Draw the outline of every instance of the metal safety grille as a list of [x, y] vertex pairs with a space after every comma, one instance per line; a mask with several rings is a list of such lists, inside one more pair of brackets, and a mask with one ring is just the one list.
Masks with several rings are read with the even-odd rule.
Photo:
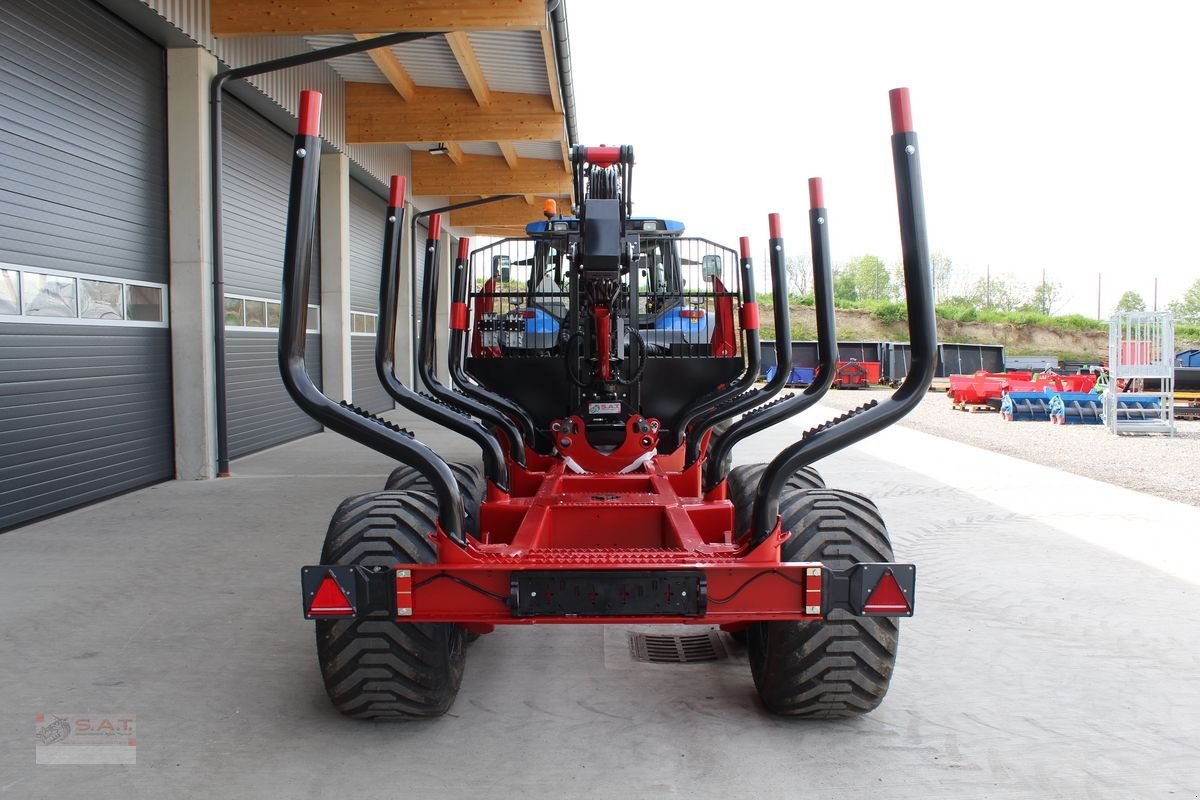
[[629, 632], [629, 646], [631, 657], [636, 661], [644, 663], [696, 663], [723, 660], [729, 656], [719, 632], [713, 630], [699, 634], [678, 635]]

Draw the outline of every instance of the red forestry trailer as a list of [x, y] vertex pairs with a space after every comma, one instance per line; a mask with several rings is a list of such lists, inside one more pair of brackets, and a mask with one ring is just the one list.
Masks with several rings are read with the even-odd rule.
[[387, 216], [376, 359], [379, 378], [399, 405], [470, 439], [482, 453], [479, 464], [451, 464], [399, 425], [323, 395], [306, 371], [304, 356], [308, 287], [317, 203], [320, 95], [304, 93], [291, 177], [279, 357], [284, 383], [299, 406], [323, 425], [399, 461], [384, 490], [347, 498], [333, 514], [319, 563], [301, 570], [304, 615], [316, 621], [318, 657], [328, 694], [341, 713], [362, 718], [431, 718], [449, 710], [461, 683], [467, 641], [507, 624], [684, 624], [718, 626], [746, 642], [758, 695], [771, 712], [806, 717], [846, 717], [869, 712], [881, 702], [893, 671], [900, 618], [914, 613], [915, 565], [896, 562], [880, 512], [866, 496], [827, 487], [810, 464], [896, 422], [923, 399], [936, 367], [936, 337], [917, 143], [905, 88], [891, 92], [892, 137], [913, 365], [897, 392], [809, 430], [768, 463], [731, 467], [736, 444], [814, 405], [838, 373], [827, 219], [820, 178], [810, 180], [810, 229], [820, 357], [819, 379], [799, 393], [781, 393], [792, 368], [783, 232], [778, 214], [769, 216], [769, 245], [778, 368], [772, 380], [756, 388], [760, 347], [749, 239], [741, 239], [740, 255], [706, 240], [686, 238], [679, 223], [634, 217], [628, 192], [634, 160], [630, 146], [572, 148], [576, 215], [530, 225], [525, 260], [461, 243], [452, 271], [448, 385], [434, 370], [440, 224], [430, 218], [417, 361], [425, 393], [405, 386], [394, 375], [399, 259], [404, 228], [403, 181], [395, 178]]

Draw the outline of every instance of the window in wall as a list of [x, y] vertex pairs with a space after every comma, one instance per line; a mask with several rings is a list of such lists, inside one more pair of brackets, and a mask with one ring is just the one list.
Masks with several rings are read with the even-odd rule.
[[226, 327], [245, 327], [245, 302], [243, 298], [226, 296], [224, 300], [224, 309], [225, 323]]
[[252, 328], [266, 328], [266, 310], [267, 302], [262, 300], [255, 300], [247, 299], [245, 302], [245, 326]]
[[166, 327], [166, 286], [129, 281], [113, 277], [71, 272], [46, 271], [39, 268], [0, 263], [0, 322], [36, 322], [40, 324], [129, 324], [158, 327]]
[[359, 312], [352, 312], [351, 317], [351, 331], [352, 335], [376, 335], [377, 323], [378, 315], [369, 313]]
[[164, 309], [163, 290], [157, 287], [135, 284], [126, 284], [126, 300], [127, 318], [135, 321], [156, 322], [164, 320]]
[[125, 320], [124, 287], [119, 283], [86, 279], [79, 279], [79, 317], [86, 319]]
[[34, 316], [69, 318], [76, 318], [76, 278], [64, 276], [30, 272], [23, 275], [23, 307], [25, 315]]
[[17, 315], [21, 314], [20, 291], [20, 271], [3, 268], [0, 272], [0, 315]]
[[[224, 299], [225, 328], [242, 329], [257, 331], [278, 331], [281, 323], [281, 304], [278, 300], [231, 295], [226, 295]], [[320, 306], [309, 304], [308, 308], [306, 333], [320, 333]]]

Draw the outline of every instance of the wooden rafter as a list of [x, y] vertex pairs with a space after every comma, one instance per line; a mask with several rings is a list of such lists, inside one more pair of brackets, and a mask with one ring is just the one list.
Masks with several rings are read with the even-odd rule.
[[[415, 84], [407, 71], [389, 48], [378, 48], [367, 51], [367, 53], [403, 100], [409, 102], [413, 100], [417, 92]], [[355, 34], [355, 38], [360, 41], [373, 38], [375, 34]]]
[[460, 145], [454, 142], [446, 142], [444, 145], [447, 151], [446, 155], [455, 165], [459, 165], [463, 163], [464, 157], [465, 155]]
[[445, 34], [445, 39], [451, 50], [479, 106], [486, 107], [491, 104], [491, 92], [468, 35], [462, 31], [455, 31]]
[[347, 138], [350, 143], [399, 143], [421, 141], [472, 141], [557, 140], [562, 137], [562, 116], [553, 111], [548, 96], [493, 92], [489, 107], [480, 107], [472, 93], [468, 90], [421, 87], [414, 102], [397, 103], [394, 89], [383, 84], [346, 83], [346, 122]]
[[512, 142], [508, 141], [501, 141], [497, 143], [503, 157], [510, 168], [516, 168], [518, 161], [518, 156]]
[[563, 111], [560, 93], [557, 58], [555, 53], [552, 35], [548, 28], [543, 28], [540, 33], [549, 85], [549, 92], [554, 110], [558, 112]]
[[531, 195], [534, 199], [534, 204], [529, 204], [524, 197], [512, 198], [462, 209], [450, 212], [450, 225], [456, 227], [484, 227], [517, 226], [522, 229], [526, 224], [544, 219], [540, 206], [545, 198]]
[[373, 0], [366, 2], [359, 0], [210, 0], [211, 32], [218, 37], [352, 33], [367, 31], [399, 32], [418, 31], [442, 32], [461, 30], [540, 30], [546, 27], [546, 8], [544, 0]]
[[[569, 196], [571, 189], [571, 177], [554, 161], [524, 159], [513, 169], [502, 158], [490, 156], [464, 155], [461, 164], [456, 165], [446, 158], [416, 151], [411, 154], [412, 174], [412, 194], [417, 195], [463, 195], [490, 196], [500, 194], [530, 194], [556, 196]], [[527, 211], [523, 198], [516, 198]]]

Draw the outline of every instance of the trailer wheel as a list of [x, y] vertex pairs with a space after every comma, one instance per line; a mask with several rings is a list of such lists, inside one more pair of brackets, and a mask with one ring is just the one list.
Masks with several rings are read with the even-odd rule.
[[[476, 537], [479, 533], [479, 510], [486, 493], [486, 481], [480, 468], [473, 464], [454, 462], [448, 464], [455, 477], [463, 497], [466, 527], [468, 532]], [[404, 491], [432, 493], [432, 486], [427, 478], [412, 466], [400, 465], [391, 472], [385, 484], [385, 491]]]
[[[750, 528], [754, 499], [760, 479], [767, 465], [762, 463], [737, 466], [731, 470], [727, 482], [727, 496], [734, 506], [735, 512], [735, 535], [740, 536]], [[823, 478], [814, 467], [806, 466], [791, 476], [785, 485], [784, 492], [809, 490], [826, 488]]]
[[[457, 625], [442, 623], [397, 623], [387, 613], [353, 620], [323, 620], [316, 623], [317, 653], [326, 690], [336, 709], [347, 716], [365, 719], [411, 719], [441, 716], [452, 706], [464, 672], [464, 630]], [[398, 563], [434, 563], [437, 559], [436, 550], [426, 536], [436, 527], [437, 505], [430, 495], [415, 492], [383, 491], [347, 498], [337, 509], [328, 528], [320, 564], [394, 567]]]
[[[836, 609], [822, 622], [789, 621], [758, 623], [748, 629], [748, 649], [755, 685], [766, 708], [773, 713], [810, 718], [847, 718], [867, 713], [879, 705], [887, 691], [894, 665], [898, 642], [898, 620], [884, 617], [856, 617]], [[860, 562], [893, 561], [893, 554], [886, 528], [874, 503], [859, 494], [838, 490], [789, 491], [780, 499], [783, 528], [793, 534], [783, 545], [784, 561], [819, 561], [832, 568], [844, 569]]]

